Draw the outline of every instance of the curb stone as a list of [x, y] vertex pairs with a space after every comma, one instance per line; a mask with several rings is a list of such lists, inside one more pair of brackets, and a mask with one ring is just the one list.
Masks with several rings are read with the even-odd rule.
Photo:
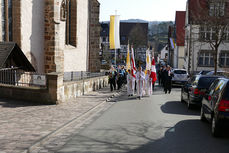
[[57, 135], [59, 133], [63, 131], [68, 127], [76, 122], [91, 112], [103, 104], [110, 101], [113, 97], [117, 96], [121, 93], [121, 89], [120, 91], [118, 91], [111, 96], [109, 97], [105, 100], [101, 102], [81, 115], [69, 121], [63, 125], [59, 127], [55, 130], [51, 132], [45, 136], [41, 138], [32, 145], [27, 149], [22, 152], [23, 153], [30, 153], [36, 148], [42, 145], [46, 142], [52, 137]]

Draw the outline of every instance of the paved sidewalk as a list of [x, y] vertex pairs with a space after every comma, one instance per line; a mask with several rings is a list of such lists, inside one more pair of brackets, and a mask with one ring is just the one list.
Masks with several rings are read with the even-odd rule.
[[31, 146], [38, 147], [41, 142], [44, 143], [48, 137], [48, 136], [57, 135], [59, 130], [60, 131], [75, 121], [80, 123], [80, 119], [83, 120], [87, 117], [85, 114], [92, 113], [94, 108], [101, 107], [105, 104], [106, 99], [118, 93], [111, 93], [108, 87], [102, 89], [77, 98], [69, 102], [58, 105], [36, 105], [25, 102], [12, 101], [0, 100], [0, 149], [0, 153], [11, 153], [28, 152], [25, 150], [31, 149]]

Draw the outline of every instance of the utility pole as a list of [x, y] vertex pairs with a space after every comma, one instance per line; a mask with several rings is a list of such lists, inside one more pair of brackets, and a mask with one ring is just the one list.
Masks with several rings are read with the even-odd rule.
[[172, 36], [172, 29], [171, 25], [167, 28], [169, 28], [168, 31], [168, 65], [171, 65], [171, 46], [170, 39]]
[[192, 45], [191, 46], [192, 41], [191, 38], [192, 40], [192, 26], [190, 23], [189, 27], [190, 25], [189, 30], [189, 43], [188, 48], [189, 46], [188, 51], [188, 73], [191, 74], [190, 72], [191, 66], [191, 57], [192, 51], [191, 53]]

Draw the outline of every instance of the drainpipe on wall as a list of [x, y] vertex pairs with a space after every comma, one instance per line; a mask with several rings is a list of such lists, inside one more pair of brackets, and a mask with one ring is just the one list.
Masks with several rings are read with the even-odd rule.
[[188, 51], [188, 73], [191, 74], [190, 72], [191, 66], [191, 41], [192, 33], [191, 35], [192, 31], [192, 26], [190, 23], [189, 27], [190, 25], [189, 32], [189, 39], [188, 48], [189, 46]]

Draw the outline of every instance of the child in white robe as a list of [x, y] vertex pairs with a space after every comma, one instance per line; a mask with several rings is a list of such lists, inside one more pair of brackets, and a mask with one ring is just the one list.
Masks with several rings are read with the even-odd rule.
[[145, 74], [142, 70], [142, 67], [140, 67], [139, 66], [138, 71], [136, 75], [137, 89], [137, 95], [139, 99], [141, 99], [143, 95], [144, 85], [145, 78]]

